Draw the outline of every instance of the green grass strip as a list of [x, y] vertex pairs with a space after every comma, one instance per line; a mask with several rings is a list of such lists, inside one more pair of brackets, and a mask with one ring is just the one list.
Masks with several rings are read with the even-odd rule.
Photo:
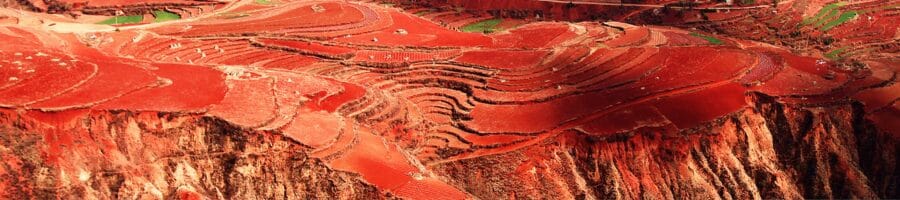
[[807, 18], [803, 20], [801, 24], [803, 25], [807, 25], [812, 24], [818, 21], [823, 17], [832, 13], [832, 11], [838, 8], [846, 5], [846, 2], [839, 2], [837, 3], [829, 4], [820, 9], [816, 15], [810, 18]]
[[258, 4], [265, 5], [269, 5], [274, 3], [273, 1], [269, 0], [255, 0], [254, 2]]
[[829, 20], [840, 14], [840, 11], [838, 10], [832, 10], [829, 14], [820, 19], [817, 20], [814, 24], [814, 26], [819, 27], [826, 23]]
[[474, 33], [476, 32], [485, 33], [490, 33], [495, 31], [496, 26], [502, 22], [502, 19], [498, 18], [493, 18], [495, 19], [489, 19], [477, 22], [477, 23], [470, 24], [462, 27], [460, 31]]
[[693, 33], [693, 32], [689, 35], [701, 38], [706, 40], [712, 44], [718, 45], [723, 44], [723, 41], [714, 37], [697, 33]]
[[822, 32], [823, 31], [827, 31], [837, 26], [857, 17], [858, 16], [858, 12], [854, 11], [848, 11], [843, 13], [837, 18], [839, 19], [830, 22], [821, 27]]
[[824, 56], [829, 59], [834, 60], [838, 60], [842, 58], [841, 55], [847, 48], [848, 47], [843, 47], [831, 51], [825, 54]]
[[168, 21], [181, 19], [181, 16], [175, 13], [166, 11], [164, 10], [157, 10], [153, 12], [155, 17], [154, 22], [155, 23]]
[[143, 15], [131, 15], [129, 16], [119, 16], [113, 17], [98, 23], [99, 24], [115, 25], [116, 24], [124, 24], [139, 23], [143, 21]]

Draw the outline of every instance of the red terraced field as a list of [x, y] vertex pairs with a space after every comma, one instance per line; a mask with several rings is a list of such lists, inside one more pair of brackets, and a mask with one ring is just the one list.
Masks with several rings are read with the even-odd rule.
[[891, 105], [896, 103], [900, 98], [898, 98], [897, 94], [900, 93], [900, 84], [892, 84], [892, 85], [883, 87], [866, 90], [860, 92], [854, 95], [854, 99], [861, 101], [865, 105], [867, 110], [872, 111], [886, 108], [891, 109]]
[[786, 67], [781, 72], [776, 74], [771, 80], [764, 82], [755, 89], [771, 95], [779, 96], [794, 95], [800, 96], [809, 95], [820, 95], [829, 93], [848, 82], [848, 73], [839, 71], [830, 64], [818, 59], [788, 55], [781, 55]]
[[755, 66], [742, 77], [741, 78], [740, 82], [744, 84], [755, 84], [767, 81], [769, 79], [779, 71], [783, 65], [781, 61], [778, 57], [763, 53], [757, 55], [758, 61]]
[[499, 23], [496, 27], [497, 29], [502, 30], [506, 30], [513, 29], [528, 23], [527, 21], [519, 19], [505, 19]]
[[19, 72], [8, 73], [5, 82], [15, 82], [14, 85], [9, 85], [3, 88], [0, 92], [0, 104], [18, 106], [43, 100], [63, 93], [82, 85], [85, 81], [93, 78], [97, 73], [97, 65], [92, 63], [76, 61], [71, 57], [54, 53], [42, 53], [41, 51], [42, 56], [38, 56], [38, 52], [18, 52], [4, 51], [4, 58], [9, 59], [10, 63], [4, 63], [6, 68], [14, 68], [24, 73], [27, 77], [18, 78]]
[[147, 70], [128, 64], [97, 60], [98, 71], [96, 76], [92, 78], [79, 87], [67, 92], [53, 97], [47, 100], [42, 101], [29, 105], [29, 107], [45, 110], [53, 110], [68, 109], [73, 106], [80, 107], [86, 107], [112, 99], [140, 89], [153, 86], [157, 84], [156, 76]]
[[336, 46], [327, 46], [319, 43], [300, 41], [285, 40], [269, 39], [262, 39], [257, 40], [264, 45], [271, 45], [277, 47], [281, 47], [288, 48], [299, 51], [304, 53], [313, 54], [323, 54], [330, 57], [335, 57], [339, 58], [350, 57], [355, 50], [351, 48]]
[[320, 60], [311, 57], [305, 56], [285, 56], [287, 57], [277, 58], [260, 65], [265, 68], [282, 69], [295, 69], [304, 67], [312, 64]]
[[683, 33], [679, 33], [667, 31], [663, 31], [661, 32], [667, 39], [667, 44], [673, 46], [686, 46], [700, 44], [708, 43], [708, 41], [704, 40], [701, 38]]
[[[180, 6], [175, 0], [136, 2], [110, 1], [87, 5], [134, 6], [168, 5], [167, 10], [188, 13], [194, 18], [165, 23], [118, 27], [63, 21], [40, 14], [0, 8], [0, 15], [15, 13], [28, 23], [0, 24], [0, 113], [0, 166], [0, 197], [115, 198], [119, 195], [146, 198], [188, 197], [193, 198], [437, 199], [774, 198], [893, 198], [891, 177], [895, 177], [891, 154], [898, 135], [898, 61], [889, 50], [872, 56], [861, 52], [870, 48], [897, 48], [888, 43], [848, 48], [843, 59], [823, 58], [824, 53], [760, 40], [733, 39], [710, 25], [696, 29], [604, 22], [609, 16], [625, 15], [625, 20], [646, 17], [644, 11], [611, 7], [653, 7], [657, 4], [586, 2], [535, 4], [530, 9], [466, 11], [461, 7], [421, 8], [438, 2], [273, 1], [193, 2], [217, 7]], [[700, 4], [701, 14], [688, 8], [680, 19], [690, 28], [711, 22], [740, 24], [747, 20], [782, 19], [748, 10], [766, 8], [768, 3], [731, 6], [734, 11], [718, 12], [728, 6]], [[890, 25], [865, 30], [863, 23], [888, 23], [861, 16], [830, 32], [808, 37], [835, 37], [836, 41], [825, 49], [889, 37]], [[502, 18], [497, 32], [483, 34], [458, 32], [455, 27], [488, 18]], [[645, 24], [678, 22], [663, 10], [684, 8], [672, 3], [657, 11], [659, 20], [636, 20]], [[538, 15], [551, 19], [589, 17], [602, 20], [587, 22], [546, 21]], [[555, 17], [566, 9], [585, 11], [587, 5], [605, 10]], [[525, 2], [501, 1], [482, 4], [515, 7]], [[690, 33], [713, 32], [722, 43]], [[419, 17], [410, 11], [435, 11]], [[792, 38], [790, 31], [771, 35]], [[891, 12], [871, 15], [890, 19]], [[789, 15], [794, 7], [778, 8]]]
[[[478, 46], [487, 46], [491, 44], [491, 38], [485, 36], [481, 34], [466, 33], [462, 33], [446, 29], [430, 22], [414, 16], [397, 12], [392, 12], [390, 16], [393, 22], [391, 26], [374, 32], [346, 37], [335, 38], [335, 41], [356, 44], [386, 46], [421, 46], [428, 47], [451, 46], [461, 46], [465, 47]], [[397, 34], [400, 29], [405, 30], [406, 34]]]
[[404, 62], [408, 63], [426, 61], [448, 60], [448, 59], [459, 56], [460, 52], [458, 51], [444, 51], [422, 52], [400, 52], [378, 51], [357, 51], [352, 60], [357, 61], [369, 62], [384, 63], [393, 63]]
[[504, 51], [471, 51], [463, 53], [463, 55], [455, 59], [456, 61], [470, 64], [479, 65], [491, 68], [502, 69], [527, 68], [537, 64], [546, 56], [548, 52], [542, 51]]
[[[349, 6], [343, 3], [331, 2], [327, 2], [319, 4], [315, 3], [308, 3], [297, 2], [286, 5], [284, 9], [279, 9], [257, 15], [230, 19], [212, 20], [190, 23], [190, 27], [186, 30], [163, 28], [158, 30], [164, 30], [169, 33], [190, 36], [195, 36], [225, 34], [231, 34], [260, 33], [298, 29], [302, 29], [322, 27], [359, 23], [367, 20], [363, 12], [353, 6]], [[319, 12], [314, 7], [322, 8]], [[248, 27], [247, 24], [253, 24]]]
[[495, 35], [493, 43], [494, 47], [507, 48], [534, 48], [547, 47], [558, 44], [563, 41], [575, 36], [575, 34], [571, 32], [571, 27], [565, 24], [547, 24], [539, 23], [537, 24], [531, 24], [514, 29], [509, 31], [509, 33]]
[[619, 37], [605, 43], [611, 47], [634, 46], [646, 42], [649, 38], [651, 33], [650, 29], [643, 27], [635, 27], [631, 28], [626, 28], [623, 34]]
[[209, 114], [221, 117], [238, 125], [246, 127], [259, 127], [266, 124], [276, 116], [277, 105], [275, 103], [275, 97], [273, 92], [273, 80], [266, 78], [258, 78], [260, 79], [240, 80], [229, 80], [226, 82], [229, 86], [228, 91], [221, 101], [209, 108]]
[[[744, 99], [746, 89], [736, 83], [729, 83], [719, 86], [714, 86], [710, 88], [695, 92], [661, 100], [654, 102], [656, 108], [674, 125], [679, 128], [695, 127], [706, 122], [713, 120], [727, 114], [735, 112], [748, 105]], [[699, 105], [689, 107], [683, 105]]]
[[335, 94], [325, 93], [320, 93], [315, 96], [307, 105], [306, 103], [306, 108], [315, 111], [323, 110], [329, 112], [334, 112], [338, 107], [347, 102], [355, 99], [360, 98], [366, 93], [365, 88], [349, 83], [341, 83], [342, 89], [339, 93]]
[[155, 70], [149, 71], [159, 77], [156, 79], [160, 82], [158, 86], [144, 89], [134, 92], [98, 105], [97, 108], [102, 109], [125, 110], [148, 110], [173, 112], [178, 111], [198, 111], [206, 109], [211, 105], [219, 102], [223, 99], [227, 89], [224, 80], [224, 74], [220, 71], [213, 69], [204, 67], [179, 64], [154, 64]]
[[[272, 8], [272, 6], [271, 5], [253, 4], [246, 4], [232, 10], [230, 11], [235, 13], [252, 12], [260, 12], [263, 10]], [[227, 16], [221, 16], [224, 18], [228, 18], [229, 16], [225, 15]]]
[[299, 111], [301, 112], [284, 130], [286, 136], [301, 143], [315, 148], [319, 148], [323, 147], [338, 137], [338, 134], [351, 134], [352, 131], [339, 116], [334, 115], [323, 112]]
[[581, 126], [578, 130], [594, 135], [604, 135], [627, 132], [641, 128], [656, 127], [664, 126], [671, 123], [664, 114], [660, 113], [659, 109], [649, 103], [645, 103], [614, 111]]

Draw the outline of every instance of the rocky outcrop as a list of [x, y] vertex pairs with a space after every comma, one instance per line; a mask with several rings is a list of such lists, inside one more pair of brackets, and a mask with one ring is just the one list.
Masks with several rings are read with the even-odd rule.
[[657, 130], [641, 130], [614, 136], [598, 137], [572, 132], [548, 139], [540, 144], [512, 152], [433, 165], [439, 173], [447, 174], [455, 184], [476, 196], [487, 199], [517, 198], [536, 199], [725, 199], [876, 198], [897, 198], [900, 185], [897, 167], [900, 150], [896, 137], [877, 129], [865, 119], [859, 104], [845, 104], [820, 107], [797, 107], [779, 103], [770, 97], [755, 94], [752, 100], [754, 106], [711, 123], [706, 127], [689, 130], [673, 135]]
[[0, 192], [0, 198], [30, 197], [40, 199], [63, 198], [101, 199], [105, 198], [122, 199], [195, 199], [199, 197], [222, 199], [384, 199], [390, 196], [360, 180], [356, 175], [330, 169], [318, 159], [308, 157], [307, 148], [279, 134], [246, 131], [215, 118], [184, 114], [126, 112], [69, 112], [70, 119], [51, 118], [5, 110], [0, 115], [0, 151], [3, 161], [0, 165], [0, 186], [7, 188]]

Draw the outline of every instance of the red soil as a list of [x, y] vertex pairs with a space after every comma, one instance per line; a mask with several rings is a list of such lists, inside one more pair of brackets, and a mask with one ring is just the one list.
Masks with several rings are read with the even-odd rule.
[[351, 60], [367, 62], [386, 63], [408, 63], [426, 61], [447, 60], [460, 55], [460, 51], [442, 51], [420, 52], [399, 52], [377, 51], [364, 50], [362, 51], [357, 51], [355, 56]]
[[[12, 60], [10, 64], [3, 63], [10, 68], [17, 68], [21, 67], [25, 73], [36, 73], [33, 77], [19, 81], [20, 80], [11, 74], [4, 81], [16, 82], [15, 85], [7, 87], [0, 91], [0, 104], [5, 105], [21, 105], [43, 100], [55, 96], [73, 89], [94, 76], [98, 70], [96, 64], [79, 61], [72, 62], [73, 58], [56, 54], [50, 54], [46, 56], [37, 56], [37, 52], [2, 52], [5, 54], [13, 54], [13, 56], [3, 56]], [[16, 62], [21, 63], [21, 65], [15, 64]]]
[[534, 48], [547, 47], [555, 45], [570, 38], [575, 36], [573, 32], [570, 31], [570, 25], [562, 24], [535, 23], [537, 24], [529, 24], [509, 31], [509, 33], [501, 34], [492, 36], [494, 40], [493, 47], [504, 48]]
[[[605, 66], [615, 69], [600, 76], [592, 76], [600, 80], [589, 87], [596, 89], [612, 88], [621, 85], [618, 89], [602, 92], [595, 92], [578, 95], [564, 96], [545, 102], [521, 105], [480, 105], [475, 107], [471, 114], [475, 120], [464, 123], [466, 126], [481, 132], [497, 133], [502, 132], [518, 132], [531, 133], [549, 130], [566, 121], [583, 117], [592, 112], [616, 112], [603, 110], [629, 101], [655, 95], [662, 99], [678, 94], [669, 91], [685, 88], [697, 87], [684, 92], [711, 90], [702, 84], [710, 84], [731, 79], [744, 69], [750, 66], [753, 58], [739, 51], [722, 50], [700, 47], [702, 48], [689, 48], [679, 51], [667, 50], [647, 59], [635, 59], [643, 62], [632, 64], [611, 64]], [[675, 123], [680, 127], [706, 121], [705, 115], [701, 113], [696, 117], [686, 117]], [[675, 99], [670, 101], [682, 103], [680, 107], [693, 107], [688, 105], [703, 105], [707, 102], [696, 100], [683, 100]], [[716, 114], [722, 110], [735, 111], [733, 104], [723, 104], [724, 108], [711, 107], [712, 111], [706, 112]], [[743, 89], [735, 90], [739, 95], [738, 101], [743, 102]], [[691, 59], [697, 57], [708, 57], [704, 55], [714, 55], [709, 60]], [[520, 102], [528, 102], [528, 99], [516, 99]], [[707, 98], [701, 92], [699, 98]], [[503, 93], [495, 93], [502, 98]], [[481, 96], [490, 100], [491, 96]], [[659, 107], [665, 110], [669, 107]], [[500, 116], [495, 113], [505, 113]], [[732, 101], [721, 100], [727, 103]]]
[[898, 94], [900, 94], [900, 85], [896, 83], [888, 86], [864, 90], [854, 95], [853, 98], [860, 101], [864, 104], [867, 111], [874, 111], [880, 109], [884, 109], [891, 106], [897, 102], [900, 97]]
[[[481, 34], [466, 33], [462, 33], [446, 29], [438, 25], [415, 16], [398, 12], [391, 12], [390, 16], [394, 23], [390, 27], [370, 33], [337, 38], [334, 41], [358, 44], [384, 46], [421, 46], [428, 47], [451, 46], [467, 47], [482, 46], [487, 46], [491, 44], [491, 39]], [[397, 31], [401, 29], [405, 30], [408, 34], [398, 34]]]
[[61, 94], [50, 99], [29, 105], [29, 107], [42, 109], [46, 110], [51, 109], [55, 110], [68, 108], [73, 106], [80, 107], [87, 107], [101, 102], [106, 101], [133, 91], [154, 85], [157, 81], [156, 76], [144, 69], [133, 66], [128, 64], [101, 60], [97, 60], [96, 63], [99, 69], [97, 75], [80, 86], [71, 91]]
[[269, 78], [261, 78], [263, 79], [243, 80], [228, 80], [229, 89], [222, 100], [209, 109], [208, 114], [220, 117], [244, 127], [258, 127], [263, 125], [273, 119], [276, 115], [275, 111], [277, 107], [273, 90], [273, 80]]
[[309, 108], [310, 110], [317, 111], [323, 110], [329, 112], [334, 112], [338, 107], [347, 102], [361, 97], [366, 93], [365, 88], [360, 86], [349, 83], [340, 83], [343, 89], [340, 93], [331, 95], [333, 94], [322, 92], [316, 96], [307, 104], [305, 104], [306, 108]]
[[34, 33], [22, 29], [17, 27], [8, 26], [6, 27], [0, 27], [0, 39], [6, 43], [2, 49], [11, 51], [18, 49], [14, 47], [21, 46], [38, 46], [43, 45], [39, 42], [41, 41]]
[[352, 55], [350, 54], [356, 50], [344, 47], [336, 46], [329, 46], [323, 45], [319, 43], [300, 41], [287, 40], [269, 39], [258, 39], [259, 42], [265, 45], [270, 45], [280, 47], [284, 47], [292, 49], [306, 53], [314, 54], [319, 53], [329, 56], [337, 57], [341, 57], [347, 55]]
[[222, 72], [211, 68], [179, 64], [155, 64], [156, 70], [151, 70], [151, 72], [164, 79], [171, 83], [137, 91], [99, 105], [95, 108], [99, 109], [174, 112], [183, 111], [196, 112], [207, 108], [213, 104], [220, 102], [224, 97], [227, 90]]
[[[332, 2], [318, 4], [310, 3], [296, 3], [284, 6], [287, 7], [271, 14], [266, 13], [255, 16], [243, 17], [238, 18], [208, 21], [203, 21], [195, 23], [191, 23], [191, 28], [183, 32], [166, 28], [156, 29], [165, 32], [176, 31], [178, 35], [193, 36], [231, 34], [254, 33], [260, 33], [268, 31], [277, 31], [331, 26], [362, 22], [365, 18], [363, 13], [354, 6], [348, 6], [344, 3]], [[316, 12], [313, 6], [319, 6], [325, 10], [321, 12]]]
[[628, 28], [624, 30], [624, 34], [621, 35], [617, 38], [606, 42], [607, 46], [614, 47], [635, 46], [642, 43], [647, 41], [650, 36], [650, 29], [643, 27], [635, 27], [633, 28]]
[[492, 51], [470, 51], [463, 53], [463, 55], [455, 59], [456, 61], [471, 64], [484, 66], [499, 69], [504, 69], [527, 68], [539, 64], [544, 57], [549, 53], [545, 51], [520, 51], [498, 50]]
[[783, 59], [786, 66], [781, 72], [777, 73], [774, 77], [758, 86], [753, 89], [775, 96], [783, 96], [792, 95], [796, 96], [815, 95], [825, 94], [831, 92], [847, 83], [849, 79], [845, 72], [838, 71], [830, 64], [822, 60], [809, 57], [803, 57], [790, 55], [782, 53], [778, 55]]
[[755, 84], [763, 82], [767, 80], [776, 74], [783, 66], [780, 57], [776, 57], [773, 55], [764, 54], [757, 54], [759, 62], [738, 81], [744, 84]]
[[340, 116], [319, 111], [317, 112], [313, 112], [306, 110], [308, 111], [301, 111], [287, 127], [283, 129], [284, 135], [294, 140], [314, 148], [320, 148], [331, 142], [342, 132], [345, 132], [342, 134], [351, 134], [352, 130], [346, 130], [350, 127], [347, 127]]
[[275, 60], [262, 64], [262, 67], [267, 68], [290, 69], [294, 69], [310, 65], [315, 63], [319, 61], [318, 59], [312, 57], [304, 56], [298, 56], [295, 55], [287, 57]]
[[668, 31], [660, 31], [667, 39], [667, 44], [673, 46], [688, 46], [700, 44], [707, 44], [710, 42], [701, 38], [684, 33], [680, 33]]
[[236, 13], [254, 12], [258, 12], [262, 10], [267, 9], [273, 8], [273, 6], [269, 5], [265, 5], [253, 3], [249, 4], [246, 4], [232, 10], [230, 11]]
[[670, 121], [679, 128], [688, 128], [695, 127], [703, 123], [737, 111], [747, 105], [744, 99], [746, 89], [736, 83], [729, 83], [722, 85], [703, 89], [699, 91], [661, 100], [654, 103], [661, 113]]
[[579, 130], [595, 135], [605, 135], [626, 132], [645, 127], [658, 127], [671, 123], [654, 105], [647, 103], [642, 104], [636, 105], [618, 110], [605, 115], [581, 126]]
[[273, 130], [281, 128], [293, 121], [303, 103], [307, 103], [308, 99], [313, 97], [317, 93], [335, 94], [340, 92], [342, 88], [335, 84], [333, 84], [325, 79], [311, 76], [286, 72], [282, 72], [268, 71], [267, 75], [271, 76], [276, 80], [273, 86], [273, 90], [275, 95], [275, 102], [278, 107], [277, 112], [277, 117], [263, 128], [265, 130]]
[[423, 198], [458, 199], [463, 199], [467, 196], [458, 190], [434, 178], [422, 173], [408, 162], [398, 146], [382, 144], [380, 137], [373, 134], [368, 130], [363, 129], [358, 134], [360, 142], [344, 154], [342, 158], [331, 162], [332, 166], [337, 169], [359, 172], [368, 182], [386, 190], [394, 193], [401, 197], [405, 197], [419, 199]]
[[561, 122], [585, 115], [591, 111], [611, 104], [620, 97], [596, 93], [583, 95], [563, 97], [552, 101], [523, 105], [497, 105], [477, 104], [470, 114], [474, 120], [463, 123], [467, 126], [479, 132], [492, 133], [512, 132], [533, 133], [545, 131], [557, 126]]

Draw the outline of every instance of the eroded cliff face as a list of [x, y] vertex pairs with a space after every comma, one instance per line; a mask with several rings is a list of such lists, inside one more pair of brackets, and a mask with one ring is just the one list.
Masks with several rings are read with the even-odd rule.
[[196, 199], [201, 197], [216, 199], [383, 199], [391, 197], [362, 181], [354, 174], [329, 169], [320, 160], [307, 157], [309, 149], [279, 134], [245, 131], [218, 119], [187, 114], [79, 111], [47, 117], [7, 110], [0, 113], [0, 155], [3, 159], [0, 169], [0, 185], [8, 189], [0, 192], [0, 198], [30, 197], [40, 199], [67, 198], [86, 199]]
[[673, 135], [657, 130], [641, 130], [608, 137], [595, 137], [573, 132], [548, 139], [541, 144], [508, 153], [438, 164], [433, 167], [439, 173], [448, 175], [454, 184], [483, 199], [519, 198], [534, 199], [732, 199], [870, 198], [889, 198], [898, 196], [900, 181], [897, 172], [897, 159], [900, 154], [896, 137], [879, 130], [867, 121], [860, 105], [852, 103], [814, 107], [800, 107], [781, 104], [768, 97], [756, 95], [750, 98], [754, 106], [718, 120], [704, 127], [683, 131]]
[[[897, 158], [900, 154], [896, 137], [880, 131], [865, 119], [862, 106], [851, 103], [813, 107], [785, 105], [763, 95], [754, 95], [747, 99], [755, 105], [701, 127], [669, 135], [666, 130], [645, 129], [602, 138], [571, 131], [548, 139], [536, 145], [506, 153], [432, 164], [429, 168], [452, 184], [478, 198], [485, 199], [523, 198], [528, 199], [662, 199], [685, 198], [693, 199], [826, 198], [881, 198], [898, 196]], [[355, 174], [332, 170], [316, 158], [308, 157], [309, 148], [275, 133], [243, 130], [218, 119], [194, 115], [139, 112], [70, 111], [51, 115], [5, 110], [0, 117], [0, 156], [4, 157], [0, 171], [0, 181], [7, 189], [0, 196], [9, 197], [61, 198], [190, 199], [196, 197], [220, 199], [382, 199], [394, 197], [364, 182]]]

